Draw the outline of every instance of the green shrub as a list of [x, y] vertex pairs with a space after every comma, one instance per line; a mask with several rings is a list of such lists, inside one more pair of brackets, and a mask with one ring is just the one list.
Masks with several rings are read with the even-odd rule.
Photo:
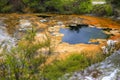
[[13, 11], [12, 10], [13, 6], [11, 5], [6, 5], [8, 6], [4, 6], [1, 10], [1, 12], [5, 13]]
[[8, 0], [0, 0], [0, 12], [7, 11], [9, 8], [9, 6], [7, 6]]
[[73, 72], [78, 70], [82, 70], [88, 66], [90, 65], [89, 62], [86, 57], [80, 54], [73, 54], [66, 59], [61, 61], [60, 59], [60, 61], [58, 60], [53, 62], [52, 64], [48, 65], [44, 68], [44, 72], [43, 73], [44, 77], [48, 79], [49, 80], [56, 80], [60, 77], [66, 73], [68, 73]]
[[64, 13], [62, 14], [67, 13], [89, 13], [91, 11], [92, 7], [92, 5], [91, 0], [19, 0], [14, 2], [11, 0], [1, 0], [0, 3], [0, 9], [1, 9], [0, 11], [3, 12], [8, 12], [15, 11], [19, 12], [17, 11], [25, 12], [29, 12], [27, 13], [32, 12], [51, 12]]
[[106, 0], [107, 2], [113, 5], [115, 6], [113, 7], [118, 7], [119, 9], [120, 5], [120, 0]]
[[105, 9], [106, 13], [108, 16], [112, 15], [113, 12], [112, 7], [111, 5], [107, 4], [106, 6], [105, 4]]
[[107, 15], [108, 16], [112, 15], [113, 11], [111, 5], [107, 4], [100, 4], [98, 5], [94, 5], [92, 12], [94, 14], [99, 15], [97, 16], [102, 16]]
[[80, 4], [78, 4], [74, 7], [73, 8], [74, 13], [80, 14], [83, 13], [81, 14], [86, 13], [90, 13], [93, 7], [91, 1], [92, 0], [87, 0], [83, 1], [80, 1], [76, 2]]
[[42, 48], [45, 47], [49, 47], [49, 45], [47, 41], [47, 40], [43, 43], [36, 43], [38, 44], [33, 43], [35, 34], [35, 32], [33, 29], [32, 31], [28, 31], [29, 36], [28, 34], [25, 38], [24, 38], [18, 42], [18, 46], [14, 47], [10, 52], [5, 51], [1, 52], [3, 53], [3, 55], [2, 57], [4, 58], [2, 62], [0, 62], [0, 79], [5, 80], [40, 80], [41, 76], [42, 78], [41, 73], [42, 69], [39, 67], [44, 64], [47, 57], [41, 53], [38, 53], [37, 51]]
[[77, 14], [82, 13], [89, 13], [91, 11], [92, 7], [92, 5], [91, 0], [48, 0], [50, 1], [46, 1], [45, 4], [46, 10], [52, 12], [66, 13], [79, 13]]

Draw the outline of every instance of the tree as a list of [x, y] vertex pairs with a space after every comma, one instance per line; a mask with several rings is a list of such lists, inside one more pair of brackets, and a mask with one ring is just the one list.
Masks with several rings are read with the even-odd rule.
[[45, 11], [45, 9], [44, 5], [46, 1], [47, 0], [22, 0], [22, 1], [24, 4], [25, 5], [23, 9], [23, 12], [41, 12]]
[[90, 12], [92, 9], [92, 1], [90, 0], [77, 0], [73, 2], [73, 8], [75, 13], [90, 13]]
[[0, 0], [0, 12], [9, 12], [12, 7], [9, 3], [9, 0]]
[[9, 5], [10, 3], [13, 7], [12, 8], [13, 11], [21, 11], [23, 6], [24, 6], [23, 3], [23, 1], [21, 0], [9, 0]]
[[120, 0], [106, 0], [107, 2], [115, 6], [116, 7], [120, 7]]

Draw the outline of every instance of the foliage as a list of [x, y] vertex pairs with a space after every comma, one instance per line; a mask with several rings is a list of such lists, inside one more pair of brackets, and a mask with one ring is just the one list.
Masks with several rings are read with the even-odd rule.
[[17, 46], [10, 51], [11, 52], [3, 51], [3, 55], [2, 58], [4, 58], [0, 64], [0, 79], [5, 80], [40, 80], [41, 76], [41, 72], [43, 70], [39, 67], [42, 65], [43, 65], [47, 57], [41, 53], [36, 52], [43, 47], [47, 47], [50, 45], [45, 43], [48, 43], [47, 40], [43, 43], [36, 43], [38, 44], [33, 43], [35, 34], [35, 32], [33, 29], [32, 31], [28, 31], [28, 34], [30, 34], [25, 37], [27, 38], [24, 38], [20, 41], [18, 42], [18, 46]]
[[89, 13], [91, 11], [92, 7], [91, 0], [18, 0], [20, 1], [14, 0], [16, 1], [10, 0], [1, 0], [0, 3], [0, 7], [1, 11], [0, 12], [12, 12], [10, 11], [24, 12], [28, 13], [29, 12], [51, 12], [66, 13]]
[[[10, 51], [11, 52], [3, 51], [2, 57], [1, 55], [0, 55], [3, 59], [0, 63], [0, 79], [5, 80], [46, 80], [44, 79], [51, 80], [56, 80], [60, 77], [66, 73], [70, 73], [76, 71], [85, 69], [87, 67], [92, 64], [100, 61], [104, 59], [105, 57], [101, 54], [98, 53], [96, 56], [92, 56], [92, 55], [89, 57], [85, 56], [90, 53], [85, 52], [80, 54], [76, 53], [78, 54], [75, 53], [69, 56], [64, 60], [56, 60], [52, 62], [54, 63], [48, 64], [46, 65], [45, 63], [48, 56], [42, 54], [37, 51], [42, 48], [49, 47], [49, 51], [50, 49], [51, 51], [50, 46], [51, 45], [49, 37], [47, 35], [47, 40], [45, 42], [41, 43], [37, 43], [37, 44], [32, 41], [34, 41], [35, 33], [36, 31], [33, 29], [27, 32], [29, 33], [23, 39], [18, 42], [18, 46], [17, 46]], [[49, 52], [51, 52], [50, 50]]]
[[117, 7], [120, 7], [120, 0], [106, 0], [107, 2]]
[[0, 12], [6, 12], [10, 10], [11, 8], [11, 6], [7, 5], [8, 1], [9, 0], [0, 0]]
[[106, 0], [108, 4], [109, 4], [113, 7], [114, 13], [114, 14], [117, 18], [117, 16], [120, 16], [119, 13], [120, 15], [120, 0]]
[[106, 5], [105, 6], [106, 15], [110, 16], [111, 14], [112, 16], [113, 11], [111, 5], [108, 4]]
[[77, 71], [82, 70], [91, 65], [92, 64], [100, 62], [106, 58], [106, 57], [110, 55], [103, 55], [102, 52], [96, 51], [84, 51], [80, 53], [73, 53], [69, 55], [66, 59], [60, 60], [56, 60], [54, 61], [50, 64], [48, 64], [44, 67], [43, 72], [44, 73], [42, 73], [44, 77], [48, 80], [56, 80], [62, 76], [68, 73], [74, 72]]
[[98, 5], [94, 5], [92, 12], [94, 14], [101, 16], [105, 15], [109, 16], [112, 15], [113, 11], [111, 5], [107, 4], [100, 4]]
[[1, 9], [1, 12], [5, 13], [6, 12], [11, 12], [11, 10], [13, 6], [12, 5], [8, 5], [4, 7]]
[[[39, 11], [39, 10], [41, 11], [40, 8], [41, 6], [43, 6], [42, 9], [44, 6], [42, 4], [39, 4], [40, 3], [40, 0], [33, 0], [31, 1], [31, 0], [22, 0], [25, 6], [23, 9], [23, 12], [36, 12], [38, 10]], [[40, 7], [39, 7], [40, 6]]]
[[73, 6], [73, 9], [75, 13], [90, 13], [93, 7], [92, 6], [91, 0], [78, 0], [75, 2], [74, 3], [75, 6]]
[[63, 60], [57, 60], [52, 63], [53, 64], [48, 65], [44, 68], [44, 72], [43, 73], [44, 77], [48, 79], [49, 80], [57, 80], [58, 78], [66, 73], [75, 72], [73, 71], [82, 70], [85, 68], [90, 65], [89, 62], [86, 57], [80, 54], [74, 54], [70, 55], [67, 59]]

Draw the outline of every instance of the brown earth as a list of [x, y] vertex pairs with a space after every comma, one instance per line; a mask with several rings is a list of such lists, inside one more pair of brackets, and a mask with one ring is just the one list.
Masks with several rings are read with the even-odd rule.
[[[7, 26], [9, 34], [10, 33], [14, 32], [15, 28], [16, 30], [16, 25], [19, 25], [18, 20], [23, 19], [25, 19], [30, 20], [33, 25], [36, 29], [40, 29], [42, 28], [47, 29], [44, 31], [47, 31], [48, 27], [54, 26], [58, 24], [56, 23], [60, 21], [64, 24], [63, 25], [67, 26], [72, 23], [81, 24], [85, 24], [92, 25], [98, 27], [105, 27], [115, 29], [120, 29], [120, 23], [111, 19], [107, 18], [95, 17], [91, 16], [79, 15], [57, 15], [53, 14], [49, 15], [53, 17], [44, 18], [48, 20], [48, 22], [40, 22], [40, 20], [45, 19], [41, 17], [37, 17], [36, 14], [19, 14], [13, 13], [15, 14], [0, 14], [0, 17], [5, 17], [6, 19], [5, 21], [8, 26]], [[52, 44], [53, 48], [55, 53], [58, 53], [53, 55], [47, 60], [47, 63], [51, 63], [53, 60], [57, 58], [58, 59], [64, 59], [71, 54], [85, 52], [87, 52], [86, 56], [94, 56], [99, 53], [101, 53], [101, 46], [105, 45], [106, 43], [106, 42], [99, 44], [101, 45], [88, 44], [90, 45], [86, 44], [78, 44], [72, 45], [65, 43], [60, 43], [61, 41], [62, 36], [57, 36], [59, 37], [53, 36], [52, 36], [49, 34], [47, 34], [51, 36]], [[120, 34], [113, 36], [109, 39], [117, 40], [120, 39]], [[38, 34], [37, 38], [41, 39], [41, 38]]]

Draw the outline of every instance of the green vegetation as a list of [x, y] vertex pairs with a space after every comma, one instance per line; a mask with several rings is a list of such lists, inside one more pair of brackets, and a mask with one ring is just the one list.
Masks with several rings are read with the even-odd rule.
[[43, 73], [42, 73], [45, 78], [49, 80], [56, 80], [60, 77], [67, 73], [69, 73], [77, 71], [83, 70], [87, 67], [94, 63], [96, 63], [102, 61], [104, 58], [105, 60], [106, 55], [104, 55], [100, 53], [96, 54], [96, 56], [92, 57], [94, 56], [88, 57], [85, 55], [89, 54], [93, 54], [89, 52], [90, 53], [84, 52], [82, 53], [79, 54], [80, 53], [75, 54], [77, 53], [74, 53], [66, 58], [65, 60], [57, 60], [50, 64], [45, 66], [44, 69]]
[[90, 13], [93, 7], [92, 6], [91, 0], [80, 0], [82, 1], [77, 0], [77, 2], [76, 2], [74, 7], [73, 5], [73, 9], [74, 13], [80, 13], [78, 14], [83, 13]]
[[23, 12], [27, 13], [34, 12], [51, 12], [64, 13], [62, 14], [67, 13], [89, 13], [91, 11], [92, 7], [92, 5], [91, 0], [43, 0], [45, 1], [41, 0], [32, 0], [34, 1], [28, 0], [14, 0], [16, 1], [12, 0], [1, 0], [0, 3], [0, 12], [4, 13], [7, 12]]
[[[49, 37], [47, 36], [48, 39], [44, 42], [40, 43], [34, 43], [35, 39], [34, 41], [35, 33], [35, 29], [28, 31], [27, 35], [25, 35], [25, 37], [18, 42], [18, 46], [14, 48], [9, 52], [5, 51], [5, 48], [3, 51], [0, 55], [3, 59], [0, 58], [0, 79], [3, 80], [56, 80], [62, 76], [67, 73], [71, 73], [77, 71], [83, 70], [87, 67], [95, 63], [97, 63], [105, 59], [106, 57], [107, 56], [111, 55], [104, 55], [100, 52], [94, 51], [89, 52], [85, 51], [80, 53], [73, 53], [67, 57], [68, 58], [62, 60], [58, 59], [54, 60], [53, 62], [49, 64], [45, 64], [47, 60], [47, 58], [51, 55], [45, 55], [37, 51], [41, 49], [42, 48], [49, 48], [49, 53], [52, 54], [50, 46], [51, 45]], [[119, 43], [116, 46], [117, 49], [120, 48]]]
[[[73, 13], [77, 14], [81, 14], [92, 13], [99, 15], [105, 15], [109, 16], [113, 14], [113, 8], [119, 8], [120, 6], [120, 0], [0, 0], [0, 12], [3, 13], [17, 12], [24, 13], [42, 13], [46, 12], [51, 13], [69, 14], [73, 14]], [[92, 1], [105, 1], [108, 3], [106, 4], [99, 5], [99, 4], [94, 6], [93, 4], [92, 6]]]
[[106, 15], [109, 16], [113, 14], [113, 10], [111, 6], [112, 5], [106, 4], [97, 4], [99, 5], [94, 5], [92, 12], [92, 13], [97, 15], [100, 16]]
[[12, 10], [12, 5], [6, 3], [8, 3], [8, 0], [0, 0], [0, 12], [10, 12], [11, 8]]
[[113, 5], [114, 5], [114, 6], [119, 8], [120, 6], [120, 0], [106, 0], [107, 2]]
[[[50, 64], [45, 64], [47, 59], [49, 56], [50, 55], [45, 55], [42, 53], [37, 51], [40, 50], [42, 48], [49, 48], [49, 52], [51, 55], [51, 49], [50, 45], [51, 45], [49, 37], [47, 36], [48, 39], [44, 42], [40, 43], [34, 43], [35, 39], [34, 41], [35, 33], [35, 29], [28, 31], [27, 35], [25, 35], [25, 37], [18, 42], [18, 46], [17, 46], [10, 51], [9, 52], [4, 49], [0, 56], [2, 59], [0, 58], [0, 79], [5, 80], [42, 80], [40, 79], [46, 80], [44, 79], [51, 80], [56, 80], [60, 77], [66, 73], [70, 73], [75, 71], [82, 70], [94, 63], [99, 62], [104, 59], [106, 55], [104, 55], [100, 53], [96, 54], [96, 56], [93, 56], [93, 54], [94, 53], [81, 52], [83, 53], [74, 53], [66, 58], [65, 60], [55, 60]], [[92, 55], [88, 55], [91, 54], [92, 54]]]
[[41, 71], [43, 70], [39, 67], [42, 65], [43, 65], [47, 57], [47, 56], [42, 54], [42, 53], [37, 52], [39, 49], [49, 47], [49, 41], [46, 40], [44, 43], [33, 43], [35, 34], [35, 30], [31, 30], [33, 31], [28, 31], [28, 34], [30, 35], [26, 35], [22, 40], [18, 42], [18, 46], [17, 46], [14, 48], [9, 52], [8, 53], [5, 49], [1, 54], [2, 54], [0, 57], [2, 57], [3, 58], [0, 63], [0, 79], [3, 80], [40, 80], [41, 76]]
[[43, 73], [46, 79], [47, 78], [49, 80], [56, 80], [60, 77], [66, 73], [68, 73], [79, 70], [82, 70], [88, 66], [89, 64], [88, 60], [85, 58], [85, 56], [78, 54], [74, 54], [70, 56], [65, 60], [62, 60], [58, 61], [60, 60], [54, 61], [51, 65], [47, 65], [45, 68]]

